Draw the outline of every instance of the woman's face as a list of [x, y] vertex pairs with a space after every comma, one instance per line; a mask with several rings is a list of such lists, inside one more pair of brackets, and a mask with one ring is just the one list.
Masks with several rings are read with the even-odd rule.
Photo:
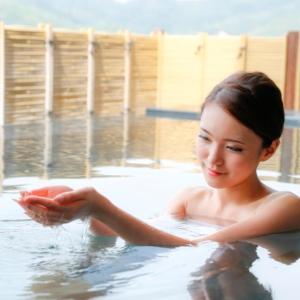
[[227, 112], [219, 105], [214, 103], [210, 103], [205, 106], [201, 116], [200, 127], [197, 146], [197, 155], [207, 182], [211, 186], [215, 188], [227, 188], [236, 186], [243, 183], [247, 180], [256, 176], [256, 169], [264, 154], [264, 150], [262, 147], [262, 139], [249, 129], [242, 124]]

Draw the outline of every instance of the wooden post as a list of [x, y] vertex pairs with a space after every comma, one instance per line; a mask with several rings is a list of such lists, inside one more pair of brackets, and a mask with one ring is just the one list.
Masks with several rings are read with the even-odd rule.
[[299, 32], [289, 32], [287, 36], [286, 60], [285, 80], [284, 99], [284, 103], [285, 109], [290, 109], [288, 110], [294, 109], [295, 96], [296, 88], [297, 64], [298, 54]]
[[3, 126], [5, 123], [5, 27], [3, 22], [0, 22], [0, 126]]
[[49, 23], [45, 26], [46, 40], [46, 44], [45, 65], [45, 114], [48, 115], [52, 114], [53, 110], [53, 66], [54, 62], [53, 53], [53, 34], [52, 27]]
[[93, 122], [93, 116], [89, 115], [88, 114], [86, 121], [86, 148], [85, 167], [85, 176], [86, 178], [90, 178], [91, 176], [92, 167], [91, 162], [92, 153], [93, 139], [93, 127], [94, 129]]
[[294, 139], [294, 131], [290, 130], [285, 130], [285, 132], [282, 136], [281, 141], [280, 162], [279, 170], [280, 174], [279, 180], [285, 182], [290, 182], [290, 179], [289, 174], [294, 174], [292, 168], [293, 168], [292, 161], [290, 158], [294, 156], [296, 154], [295, 158], [296, 156], [297, 158], [297, 150], [295, 154], [294, 144], [295, 146]]
[[49, 168], [52, 166], [53, 162], [53, 121], [51, 117], [52, 116], [46, 115], [44, 122], [44, 174], [43, 178], [48, 180], [49, 176]]
[[91, 114], [94, 112], [94, 101], [95, 81], [95, 60], [94, 56], [95, 48], [95, 35], [93, 29], [89, 29], [88, 32], [88, 53], [87, 58], [88, 56], [87, 77], [87, 112]]
[[124, 113], [123, 116], [123, 136], [122, 155], [122, 166], [126, 166], [126, 164], [128, 157], [128, 148], [130, 140], [130, 114], [128, 113]]
[[130, 109], [131, 88], [131, 61], [132, 43], [131, 39], [130, 34], [127, 30], [124, 35], [124, 102], [123, 109], [124, 113], [127, 113]]

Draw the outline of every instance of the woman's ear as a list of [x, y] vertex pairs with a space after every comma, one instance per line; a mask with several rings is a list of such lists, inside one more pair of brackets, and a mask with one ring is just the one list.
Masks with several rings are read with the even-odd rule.
[[270, 146], [266, 148], [263, 149], [261, 154], [260, 161], [265, 161], [269, 159], [276, 151], [280, 143], [280, 140], [278, 139], [274, 140], [273, 140]]

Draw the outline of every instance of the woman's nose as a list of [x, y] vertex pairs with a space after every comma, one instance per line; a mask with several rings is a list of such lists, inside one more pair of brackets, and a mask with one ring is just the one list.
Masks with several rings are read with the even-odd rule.
[[216, 146], [212, 146], [208, 154], [208, 155], [207, 159], [210, 166], [210, 167], [217, 166], [221, 166], [223, 163], [224, 162], [222, 150], [218, 147]]

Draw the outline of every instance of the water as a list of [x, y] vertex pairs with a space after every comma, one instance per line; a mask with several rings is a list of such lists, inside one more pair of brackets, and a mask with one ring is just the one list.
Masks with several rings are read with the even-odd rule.
[[[17, 126], [8, 126], [3, 129], [1, 146], [2, 156], [2, 191], [0, 216], [1, 248], [0, 271], [0, 299], [191, 299], [297, 299], [299, 271], [300, 233], [285, 233], [258, 239], [251, 244], [241, 242], [222, 246], [210, 241], [198, 247], [181, 247], [173, 249], [127, 245], [122, 239], [97, 238], [89, 234], [88, 224], [76, 221], [58, 228], [44, 227], [29, 220], [12, 200], [17, 197], [20, 190], [52, 184], [64, 184], [76, 188], [89, 185], [95, 187], [121, 207], [141, 218], [153, 220], [155, 226], [183, 236], [194, 236], [211, 232], [217, 229], [209, 225], [192, 222], [179, 222], [163, 218], [157, 218], [169, 199], [178, 191], [187, 186], [205, 183], [198, 169], [194, 150], [198, 125], [196, 121], [185, 121], [139, 117], [122, 117], [83, 120], [74, 120]], [[300, 175], [300, 129], [286, 127], [280, 150], [272, 160], [260, 167], [260, 175], [271, 187], [291, 190], [300, 195]]]

